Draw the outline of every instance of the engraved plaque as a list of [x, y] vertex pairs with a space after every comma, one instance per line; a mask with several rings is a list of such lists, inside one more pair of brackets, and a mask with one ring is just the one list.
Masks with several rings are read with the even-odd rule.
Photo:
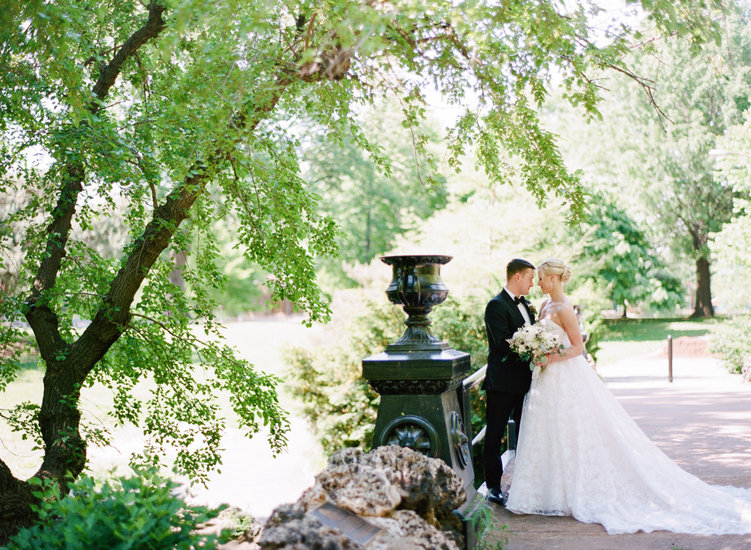
[[352, 541], [364, 546], [368, 544], [382, 529], [374, 525], [350, 511], [343, 508], [339, 507], [332, 503], [326, 502], [321, 506], [309, 512], [309, 513], [324, 525], [337, 530]]

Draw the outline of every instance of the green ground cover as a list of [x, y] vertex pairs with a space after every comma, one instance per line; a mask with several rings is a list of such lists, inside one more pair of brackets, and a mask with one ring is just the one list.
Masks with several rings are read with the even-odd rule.
[[616, 361], [628, 356], [638, 356], [658, 352], [666, 347], [668, 335], [672, 336], [674, 340], [680, 337], [695, 337], [708, 335], [712, 329], [722, 322], [722, 318], [706, 319], [666, 318], [649, 318], [647, 319], [627, 319], [605, 320], [602, 325], [602, 333], [600, 341], [600, 349], [597, 355], [597, 361], [599, 365], [605, 365]]

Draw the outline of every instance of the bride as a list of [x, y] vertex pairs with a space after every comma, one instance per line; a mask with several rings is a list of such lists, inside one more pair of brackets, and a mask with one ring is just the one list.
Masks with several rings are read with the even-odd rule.
[[680, 468], [653, 444], [629, 416], [582, 356], [584, 348], [573, 306], [564, 294], [563, 285], [571, 277], [571, 268], [556, 259], [549, 259], [538, 266], [538, 283], [543, 293], [549, 295], [540, 309], [540, 321], [559, 333], [566, 347], [562, 352], [546, 356], [544, 364], [536, 364], [532, 384], [523, 407], [523, 422], [518, 440], [513, 477], [506, 505], [511, 512], [562, 516], [570, 515], [583, 522], [602, 524], [609, 534], [659, 530], [693, 534], [751, 534], [751, 489], [711, 486]]

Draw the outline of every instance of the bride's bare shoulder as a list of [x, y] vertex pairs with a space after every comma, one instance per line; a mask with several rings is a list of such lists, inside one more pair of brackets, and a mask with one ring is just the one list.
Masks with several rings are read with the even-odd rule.
[[543, 309], [552, 317], [556, 319], [561, 319], [562, 316], [567, 317], [571, 315], [575, 315], [574, 309], [572, 304], [566, 297], [561, 301], [554, 301], [549, 298], [543, 304], [541, 309]]
[[575, 310], [572, 303], [566, 298], [562, 301], [557, 303], [556, 311], [560, 318], [565, 318], [576, 319], [576, 315]]

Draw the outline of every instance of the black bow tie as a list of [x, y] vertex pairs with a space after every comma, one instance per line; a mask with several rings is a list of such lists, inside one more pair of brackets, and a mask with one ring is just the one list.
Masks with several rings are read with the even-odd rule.
[[523, 302], [523, 298], [519, 297], [514, 297], [513, 299], [515, 304], [518, 304]]

